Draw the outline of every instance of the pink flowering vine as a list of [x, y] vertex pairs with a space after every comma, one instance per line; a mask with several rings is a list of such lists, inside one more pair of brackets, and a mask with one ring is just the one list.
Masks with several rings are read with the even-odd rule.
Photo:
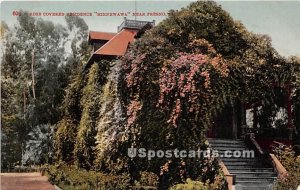
[[139, 72], [141, 72], [142, 67], [140, 65], [146, 56], [146, 54], [142, 54], [135, 57], [128, 57], [128, 62], [129, 60], [130, 64], [127, 69], [131, 70], [130, 71], [125, 77], [126, 77], [127, 87], [131, 87], [137, 85], [138, 81], [138, 77], [137, 77]]
[[221, 56], [217, 55], [211, 58], [209, 55], [190, 53], [184, 53], [180, 52], [182, 53], [178, 53], [178, 58], [171, 61], [166, 61], [166, 63], [161, 70], [159, 81], [160, 89], [160, 94], [158, 102], [158, 106], [167, 109], [171, 108], [170, 117], [168, 121], [170, 123], [177, 128], [180, 115], [183, 111], [183, 103], [187, 108], [189, 113], [193, 113], [201, 108], [201, 105], [199, 105], [199, 99], [205, 100], [209, 101], [211, 89], [211, 79], [210, 72], [217, 72], [221, 76], [227, 76], [228, 69]]
[[129, 103], [129, 104], [127, 108], [127, 118], [128, 116], [127, 125], [129, 128], [133, 123], [134, 125], [134, 123], [137, 118], [138, 111], [141, 110], [142, 107], [141, 102], [135, 99], [133, 100]]

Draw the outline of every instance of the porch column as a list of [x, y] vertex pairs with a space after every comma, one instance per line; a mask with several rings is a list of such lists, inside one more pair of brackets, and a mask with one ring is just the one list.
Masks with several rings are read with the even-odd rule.
[[257, 115], [257, 106], [255, 103], [253, 106], [253, 129], [257, 129], [258, 120]]
[[292, 107], [291, 92], [291, 87], [289, 83], [286, 87], [286, 98], [287, 108], [288, 124], [287, 124], [289, 135], [289, 140], [292, 140], [293, 127], [292, 118]]
[[246, 107], [244, 101], [241, 101], [240, 108], [241, 112], [240, 117], [240, 133], [241, 137], [243, 137], [244, 138], [246, 134], [246, 130], [245, 132], [247, 126], [246, 121]]
[[236, 101], [232, 101], [231, 103], [232, 111], [232, 135], [233, 139], [237, 139], [237, 112], [236, 108], [237, 104], [234, 102]]

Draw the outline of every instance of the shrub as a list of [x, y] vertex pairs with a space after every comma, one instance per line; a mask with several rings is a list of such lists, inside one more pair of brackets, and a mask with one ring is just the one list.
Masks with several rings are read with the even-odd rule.
[[187, 179], [186, 183], [182, 184], [178, 184], [170, 188], [170, 190], [225, 190], [227, 186], [226, 185], [225, 178], [221, 175], [220, 175], [215, 178], [214, 183], [209, 184], [209, 181], [208, 181], [204, 183], [200, 181], [194, 181], [189, 178]]
[[170, 190], [208, 190], [208, 187], [203, 183], [199, 181], [192, 181], [191, 179], [187, 179], [187, 183], [183, 184], [178, 184], [170, 188]]
[[158, 184], [158, 176], [155, 174], [151, 172], [141, 172], [141, 176], [139, 182], [141, 186], [152, 186], [156, 187]]
[[60, 165], [46, 165], [42, 167], [43, 174], [49, 177], [48, 178], [51, 183], [56, 185], [65, 190], [90, 190], [88, 189], [95, 190], [101, 189], [108, 190], [122, 190], [133, 189], [137, 190], [142, 189], [157, 189], [158, 183], [158, 177], [155, 173], [145, 171], [140, 173], [140, 180], [135, 182], [134, 186], [130, 186], [130, 180], [129, 175], [125, 173], [120, 175], [105, 174], [100, 172], [90, 171], [78, 168], [75, 166], [69, 166], [62, 164]]
[[291, 146], [286, 146], [282, 144], [278, 144], [278, 145], [273, 146], [273, 151], [274, 153], [286, 169], [288, 173], [287, 177], [279, 180], [276, 185], [275, 188], [277, 190], [292, 190], [297, 189], [297, 188], [300, 184], [300, 155], [296, 156], [295, 152]]
[[45, 173], [48, 177], [50, 182], [57, 185], [61, 188], [65, 190], [96, 190], [100, 189], [111, 190], [127, 190], [129, 187], [129, 177], [127, 174], [117, 175], [111, 175], [93, 171], [88, 171], [83, 169], [79, 169], [74, 166], [69, 166], [65, 165], [55, 166], [51, 165], [49, 166], [44, 166]]

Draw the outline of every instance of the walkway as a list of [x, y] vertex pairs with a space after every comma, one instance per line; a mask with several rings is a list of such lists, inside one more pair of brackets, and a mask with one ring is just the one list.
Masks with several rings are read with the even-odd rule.
[[49, 183], [46, 176], [43, 176], [39, 173], [0, 173], [1, 179], [1, 185], [0, 189], [3, 190], [55, 190], [55, 187]]

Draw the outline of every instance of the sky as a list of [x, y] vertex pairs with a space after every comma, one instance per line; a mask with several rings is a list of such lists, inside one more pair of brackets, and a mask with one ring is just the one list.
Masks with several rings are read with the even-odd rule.
[[[171, 9], [179, 10], [191, 3], [191, 1], [155, 0], [148, 1], [144, 0], [139, 0], [133, 1], [129, 0], [117, 1], [118, 0], [109, 1], [105, 0], [101, 1], [49, 1], [28, 1], [22, 0], [18, 1], [5, 1], [1, 2], [1, 20], [4, 21], [11, 27], [16, 23], [16, 17], [12, 13], [21, 9], [30, 12], [38, 12], [48, 14], [60, 12], [65, 13], [71, 12], [78, 13], [90, 13], [92, 16], [82, 16], [88, 25], [90, 30], [98, 31], [117, 32], [117, 27], [123, 20], [124, 15], [114, 16], [103, 16], [104, 13], [120, 13], [127, 14], [127, 19], [134, 19], [133, 13], [136, 12], [146, 15], [137, 16], [136, 20], [145, 20], [150, 21], [155, 20], [157, 23], [166, 18], [166, 13]], [[236, 20], [240, 20], [246, 27], [250, 31], [261, 34], [268, 34], [272, 39], [272, 43], [276, 50], [282, 55], [287, 57], [293, 55], [300, 56], [300, 1], [216, 1], [225, 10]], [[50, 20], [56, 23], [65, 24], [64, 17], [60, 16], [42, 16], [43, 19]], [[153, 13], [160, 14], [159, 16], [153, 16]]]

